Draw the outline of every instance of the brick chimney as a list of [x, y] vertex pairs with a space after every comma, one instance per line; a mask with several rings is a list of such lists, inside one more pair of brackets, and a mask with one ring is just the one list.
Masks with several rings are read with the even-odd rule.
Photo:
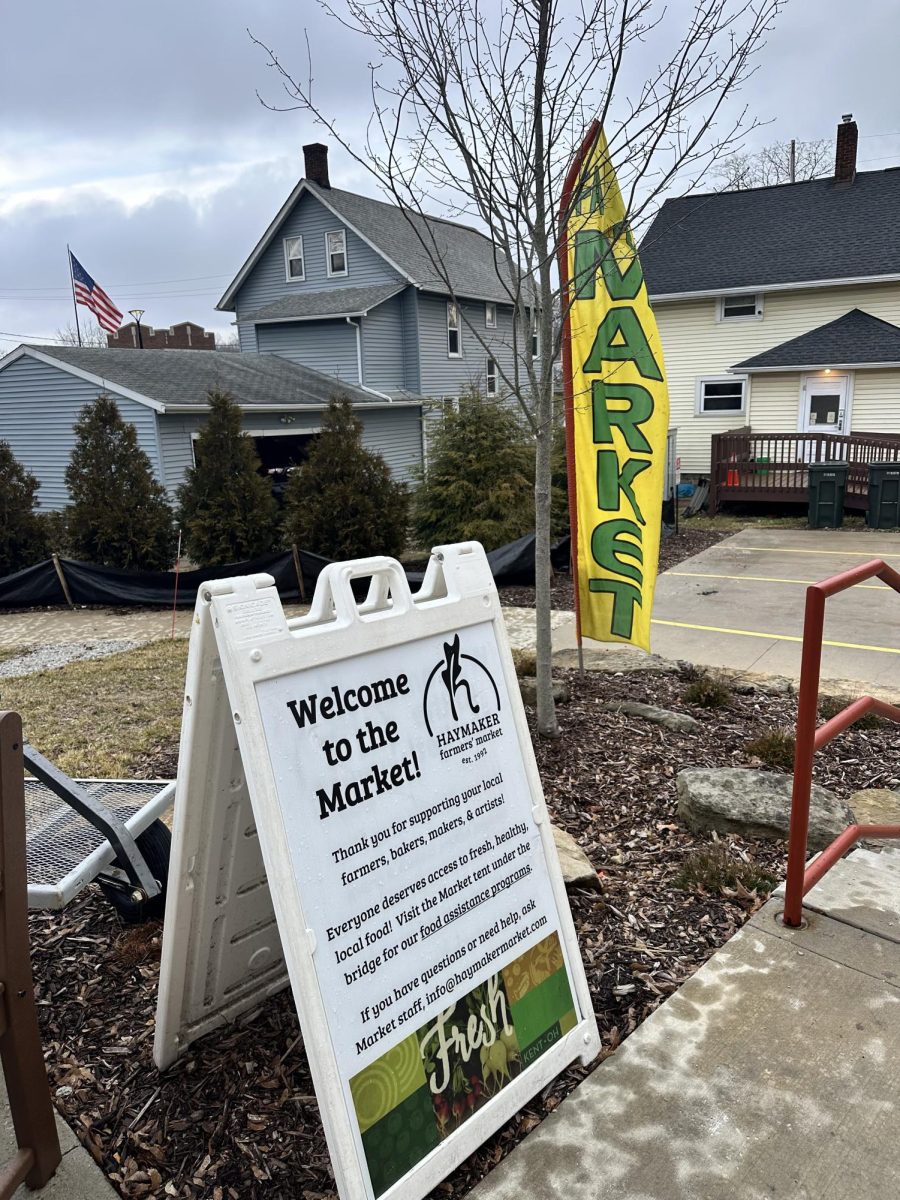
[[851, 114], [844, 114], [841, 123], [837, 128], [835, 170], [834, 177], [836, 183], [850, 184], [855, 177], [856, 169], [858, 134], [858, 127]]
[[303, 146], [305, 170], [305, 177], [322, 188], [326, 189], [330, 188], [328, 168], [328, 146], [318, 143]]

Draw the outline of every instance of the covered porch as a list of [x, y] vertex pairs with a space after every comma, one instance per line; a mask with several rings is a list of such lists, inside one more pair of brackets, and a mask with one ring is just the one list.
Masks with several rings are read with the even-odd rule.
[[809, 463], [846, 462], [850, 463], [845, 504], [849, 510], [865, 511], [868, 504], [868, 464], [874, 462], [900, 462], [900, 434], [764, 433], [745, 427], [712, 436], [709, 512], [712, 516], [723, 503], [806, 503], [808, 499]]

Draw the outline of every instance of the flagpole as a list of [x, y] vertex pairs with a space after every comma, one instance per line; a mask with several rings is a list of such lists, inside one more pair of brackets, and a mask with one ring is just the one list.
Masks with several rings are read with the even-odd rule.
[[72, 257], [69, 245], [67, 242], [67, 252], [74, 313], [79, 347], [82, 347], [82, 339], [80, 330], [80, 326], [77, 308], [77, 302], [75, 294], [73, 273], [72, 268]]
[[564, 317], [561, 344], [563, 365], [563, 385], [570, 535], [570, 568], [573, 585], [576, 639], [579, 671], [584, 674], [584, 666], [580, 595], [578, 572], [578, 522], [577, 481], [575, 451], [574, 404], [571, 341], [571, 306], [568, 233], [575, 188], [580, 184], [584, 164], [600, 132], [599, 121], [593, 120], [570, 166], [564, 185], [559, 209], [558, 262], [561, 301], [564, 308]]

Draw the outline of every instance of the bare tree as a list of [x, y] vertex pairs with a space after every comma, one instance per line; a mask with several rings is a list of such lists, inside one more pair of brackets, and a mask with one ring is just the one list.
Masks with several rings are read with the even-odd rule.
[[54, 340], [59, 344], [76, 346], [80, 345], [87, 348], [107, 348], [107, 336], [100, 326], [82, 318], [80, 322], [81, 336], [79, 343], [78, 332], [73, 324], [68, 324], [63, 328], [57, 328]]
[[785, 141], [773, 143], [754, 153], [734, 153], [718, 164], [715, 173], [722, 182], [722, 191], [741, 190], [809, 180], [822, 176], [830, 170], [833, 153], [833, 144], [828, 138], [809, 141]]
[[[290, 73], [272, 48], [260, 42], [287, 98], [271, 108], [308, 110], [374, 177], [385, 193], [402, 207], [432, 266], [440, 289], [457, 299], [439, 223], [423, 221], [424, 205], [441, 202], [448, 216], [471, 219], [488, 233], [494, 244], [493, 267], [514, 314], [512, 367], [501, 372], [507, 389], [516, 397], [536, 442], [535, 505], [538, 729], [545, 736], [558, 733], [551, 677], [550, 524], [554, 362], [560, 351], [561, 327], [553, 312], [564, 317], [572, 296], [561, 296], [556, 264], [561, 241], [556, 211], [570, 161], [594, 118], [603, 122], [633, 228], [639, 229], [677, 178], [687, 191], [755, 125], [739, 105], [729, 115], [725, 101], [754, 70], [754, 57], [785, 0], [695, 0], [686, 21], [683, 6], [670, 13], [661, 0], [433, 0], [322, 0], [323, 6], [343, 27], [367, 38], [378, 60], [372, 67], [372, 115], [361, 143], [339, 127], [315, 96], [311, 49], [304, 77]], [[458, 305], [470, 335], [488, 351], [485, 335]], [[531, 356], [532, 322], [539, 339], [540, 357]], [[665, 47], [660, 61], [650, 57]]]
[[237, 331], [231, 331], [224, 333], [217, 333], [215, 337], [215, 350], [222, 352], [238, 352], [240, 348]]

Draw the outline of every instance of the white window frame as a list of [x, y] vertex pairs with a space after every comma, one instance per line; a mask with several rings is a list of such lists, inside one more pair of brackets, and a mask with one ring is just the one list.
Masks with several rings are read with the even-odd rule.
[[485, 327], [491, 329], [497, 329], [497, 305], [493, 302], [485, 302]]
[[[748, 403], [749, 377], [745, 375], [726, 374], [697, 377], [695, 391], [695, 415], [704, 418], [724, 418], [728, 419], [746, 415]], [[737, 409], [730, 409], [704, 410], [704, 386], [711, 383], [728, 383], [741, 385], [741, 407]]]
[[[328, 278], [343, 277], [349, 275], [349, 264], [347, 244], [347, 237], [345, 229], [333, 229], [325, 232], [326, 273]], [[336, 235], [341, 236], [343, 243], [344, 269], [341, 271], [336, 271], [332, 269], [331, 257], [332, 253], [329, 246], [329, 238]]]
[[540, 335], [539, 318], [538, 314], [535, 310], [532, 315], [531, 336], [531, 353], [534, 360], [540, 358]]
[[[305, 282], [305, 249], [302, 235], [296, 235], [292, 237], [285, 237], [283, 240], [283, 246], [285, 273], [286, 281], [290, 283], [295, 282]], [[300, 252], [300, 259], [302, 267], [301, 275], [292, 275], [290, 271], [290, 259], [287, 245], [292, 242], [299, 242]]]
[[[461, 343], [461, 326], [459, 305], [452, 300], [447, 302], [446, 310], [447, 330], [447, 352], [448, 358], [462, 358]], [[450, 335], [455, 331], [456, 335], [456, 351], [451, 350]], [[455, 314], [455, 324], [451, 323], [451, 314]]]
[[485, 393], [487, 397], [496, 397], [499, 393], [499, 375], [496, 360], [491, 357], [486, 358], [485, 375]]
[[[720, 323], [755, 321], [763, 318], [764, 310], [763, 293], [750, 294], [726, 293], [717, 297], [716, 320]], [[752, 304], [755, 312], [744, 314], [726, 314], [725, 309], [728, 303]]]

